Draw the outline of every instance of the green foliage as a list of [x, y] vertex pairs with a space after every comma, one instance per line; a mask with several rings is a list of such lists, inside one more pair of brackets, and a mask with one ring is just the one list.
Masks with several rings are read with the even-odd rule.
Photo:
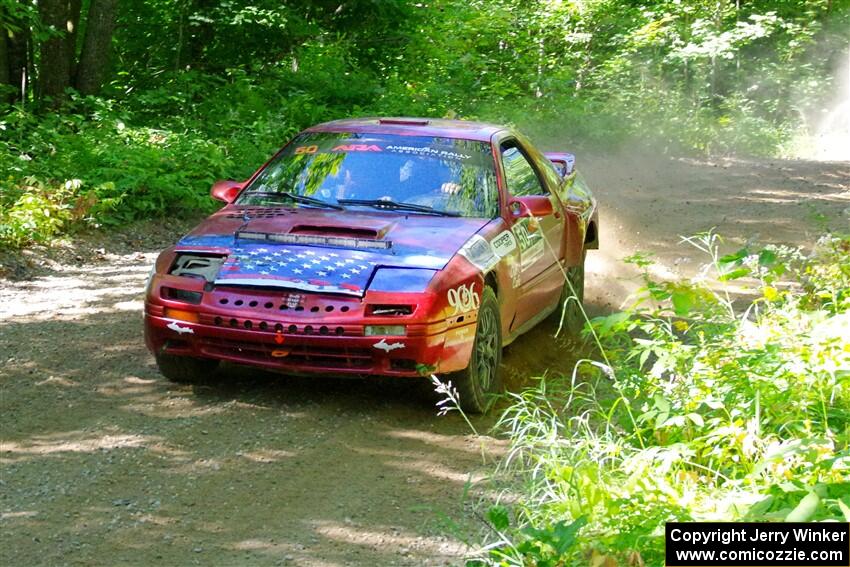
[[[224, 0], [130, 0], [121, 3], [115, 35], [112, 74], [100, 99], [71, 95], [64, 108], [44, 108], [32, 84], [15, 106], [0, 106], [0, 153], [5, 187], [0, 218], [19, 218], [10, 208], [24, 192], [32, 195], [14, 207], [20, 212], [43, 198], [61, 204], [65, 198], [44, 189], [80, 179], [79, 193], [98, 197], [85, 220], [105, 225], [211, 206], [204, 193], [215, 177], [246, 178], [296, 131], [316, 122], [352, 115], [413, 115], [461, 117], [513, 123], [562, 149], [594, 146], [606, 149], [638, 139], [654, 148], [701, 153], [775, 153], [800, 129], [800, 117], [818, 108], [833, 87], [833, 70], [847, 45], [850, 8], [849, 0], [736, 3], [656, 0], [639, 4], [616, 2], [529, 2], [517, 0], [359, 0], [345, 3]], [[6, 0], [0, 22], [9, 37], [28, 31], [36, 44], [63, 31], [44, 28], [34, 7]], [[56, 224], [51, 221], [14, 222], [29, 234], [1, 238], [4, 244], [24, 245], [72, 228], [82, 220], [73, 217]], [[0, 85], [0, 94], [15, 93], [18, 85]]]
[[2, 197], [0, 204], [3, 208], [0, 217], [0, 243], [6, 243], [16, 247], [35, 242], [44, 242], [61, 231], [75, 216], [74, 201], [86, 198], [81, 195], [77, 195], [78, 181], [74, 180], [55, 188], [48, 188], [36, 179], [27, 178], [23, 181], [30, 184], [21, 186], [7, 187], [1, 181]]
[[91, 104], [85, 113], [61, 113], [37, 118], [27, 113], [10, 113], [0, 126], [19, 135], [0, 141], [0, 162], [9, 175], [3, 182], [3, 197], [0, 201], [0, 243], [20, 246], [30, 242], [43, 241], [76, 223], [115, 225], [138, 219], [167, 215], [180, 215], [210, 207], [209, 188], [215, 180], [226, 175], [229, 160], [217, 145], [200, 137], [149, 127], [128, 127], [114, 110], [95, 99], [81, 102]]
[[[606, 362], [580, 361], [570, 383], [551, 378], [524, 392], [511, 395], [512, 403], [499, 422], [512, 444], [500, 471], [523, 492], [518, 505], [487, 516], [502, 540], [488, 555], [490, 562], [504, 565], [525, 564], [517, 542], [527, 538], [523, 526], [555, 526], [586, 518], [577, 546], [558, 555], [564, 565], [590, 552], [632, 564], [662, 563], [664, 522], [699, 520], [846, 521], [850, 504], [850, 316], [850, 237], [823, 237], [810, 256], [795, 248], [769, 247], [720, 256], [718, 236], [708, 233], [685, 240], [708, 254], [712, 276], [692, 281], [659, 282], [650, 277], [645, 256], [630, 259], [645, 270], [643, 294], [629, 310], [592, 320], [592, 330]], [[725, 287], [734, 279], [740, 296], [753, 298], [744, 305]], [[517, 517], [512, 529], [503, 519]]]

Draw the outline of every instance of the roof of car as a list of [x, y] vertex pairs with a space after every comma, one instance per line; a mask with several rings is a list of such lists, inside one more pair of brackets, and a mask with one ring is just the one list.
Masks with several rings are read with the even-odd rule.
[[405, 135], [435, 136], [489, 142], [494, 133], [507, 129], [503, 126], [472, 121], [406, 117], [368, 118], [344, 119], [324, 123], [308, 128], [307, 132], [343, 132], [366, 133], [383, 133]]

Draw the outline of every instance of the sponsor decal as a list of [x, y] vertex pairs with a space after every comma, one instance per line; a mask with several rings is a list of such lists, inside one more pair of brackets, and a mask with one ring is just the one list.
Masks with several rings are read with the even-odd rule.
[[544, 244], [542, 231], [538, 230], [538, 223], [536, 218], [532, 218], [524, 217], [514, 224], [512, 230], [518, 243], [521, 253], [521, 269], [525, 269], [535, 263], [544, 254]]
[[519, 287], [521, 284], [521, 271], [519, 263], [513, 259], [509, 263], [509, 272], [511, 279], [512, 286], [515, 288]]
[[388, 353], [394, 350], [401, 349], [405, 348], [405, 344], [400, 342], [394, 343], [387, 343], [385, 339], [382, 340], [372, 346], [377, 349], [382, 350]]
[[505, 256], [514, 250], [515, 250], [517, 245], [516, 240], [512, 232], [506, 230], [499, 234], [490, 242], [494, 253], [501, 258]]
[[378, 146], [373, 144], [369, 145], [365, 144], [342, 144], [344, 145], [339, 145], [331, 149], [332, 152], [380, 152], [383, 150]]
[[480, 306], [480, 298], [477, 292], [474, 291], [472, 282], [447, 291], [448, 304], [454, 309], [452, 315], [463, 313], [476, 309]]
[[517, 248], [517, 240], [514, 234], [510, 231], [504, 231], [500, 233], [489, 242], [478, 234], [472, 236], [461, 248], [458, 253], [464, 257], [483, 272], [486, 272], [493, 268], [502, 258], [508, 255]]
[[461, 247], [458, 253], [465, 258], [482, 272], [486, 272], [493, 268], [499, 261], [499, 257], [494, 254], [491, 244], [488, 241], [476, 233]]
[[281, 358], [286, 357], [290, 353], [290, 349], [275, 349], [271, 351], [271, 356], [277, 358]]
[[317, 145], [313, 145], [309, 146], [304, 146], [298, 147], [294, 150], [295, 155], [308, 154], [313, 154], [317, 153], [319, 149]]
[[469, 326], [463, 327], [451, 330], [447, 334], [445, 346], [455, 346], [467, 343], [473, 339]]
[[439, 149], [425, 146], [410, 146], [388, 145], [386, 150], [391, 152], [416, 155], [431, 156], [443, 159], [460, 160], [472, 159], [472, 155], [446, 150]]
[[195, 334], [192, 328], [180, 326], [177, 322], [172, 322], [167, 325], [167, 328], [177, 333], [182, 336], [184, 334]]
[[515, 235], [519, 245], [520, 250], [526, 250], [530, 245], [530, 235], [527, 226], [527, 218], [522, 218], [515, 223], [512, 229], [512, 231]]

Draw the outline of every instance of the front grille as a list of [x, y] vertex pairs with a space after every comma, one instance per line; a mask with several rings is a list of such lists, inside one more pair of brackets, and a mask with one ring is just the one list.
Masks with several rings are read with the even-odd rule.
[[206, 313], [200, 313], [199, 322], [203, 324], [226, 328], [252, 330], [287, 335], [330, 336], [362, 336], [362, 325], [324, 325], [316, 323], [311, 324], [283, 322], [282, 321], [240, 318]]
[[[200, 314], [200, 323], [224, 328], [241, 329], [289, 335], [340, 336], [362, 336], [362, 326], [360, 320], [363, 310], [360, 300], [326, 295], [293, 291], [247, 290], [217, 285], [215, 291], [205, 294], [204, 305], [210, 310]], [[325, 324], [328, 316], [333, 317], [335, 323]]]
[[297, 345], [272, 345], [217, 338], [202, 338], [201, 347], [205, 354], [212, 356], [230, 357], [247, 361], [273, 363], [283, 366], [347, 369], [369, 369], [373, 363], [372, 353], [369, 349], [358, 348]]
[[295, 291], [289, 292], [272, 291], [247, 293], [243, 290], [218, 286], [207, 300], [218, 309], [249, 309], [266, 314], [285, 314], [294, 312], [303, 315], [313, 315], [318, 316], [332, 314], [354, 314], [360, 311], [361, 307], [359, 300], [341, 298]]

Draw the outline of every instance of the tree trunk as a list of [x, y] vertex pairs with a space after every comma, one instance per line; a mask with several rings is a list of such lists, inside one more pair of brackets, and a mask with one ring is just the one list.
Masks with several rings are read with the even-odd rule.
[[76, 87], [83, 94], [96, 94], [100, 89], [107, 74], [109, 66], [112, 38], [116, 20], [117, 0], [91, 0], [84, 39], [77, 72]]
[[[65, 97], [65, 89], [70, 86], [71, 76], [71, 55], [68, 49], [67, 32], [67, 26], [69, 14], [69, 8], [67, 0], [40, 0], [39, 5], [39, 12], [42, 22], [54, 34], [50, 38], [42, 42], [40, 52], [39, 81], [39, 94], [40, 98], [49, 97], [54, 98], [54, 104]], [[61, 31], [61, 35], [56, 34]]]
[[28, 28], [20, 31], [8, 34], [7, 41], [7, 49], [9, 76], [9, 83], [16, 88], [16, 94], [12, 96], [16, 100], [20, 100], [23, 96], [23, 84], [26, 79], [27, 63], [27, 42], [26, 37], [29, 31]]
[[186, 53], [183, 57], [183, 65], [190, 65], [194, 68], [208, 68], [210, 63], [207, 57], [207, 48], [213, 44], [216, 32], [215, 25], [208, 20], [210, 10], [217, 4], [216, 0], [193, 0], [190, 9], [190, 14], [202, 16], [193, 21], [190, 15], [189, 36], [185, 42]]
[[66, 25], [67, 33], [66, 37], [69, 60], [69, 66], [71, 81], [72, 83], [76, 73], [77, 49], [78, 30], [80, 23], [80, 17], [82, 0], [68, 0], [68, 19]]
[[10, 83], [10, 63], [8, 55], [8, 43], [7, 38], [8, 34], [4, 30], [0, 30], [0, 87], [4, 88], [0, 96], [0, 103], [9, 103], [12, 99], [12, 91], [10, 87], [14, 86]]
[[[13, 25], [8, 29], [0, 30], [5, 41], [6, 68], [6, 83], [15, 90], [10, 91], [7, 101], [12, 102], [24, 100], [30, 76], [29, 69], [31, 62], [31, 31], [28, 23], [13, 18]], [[24, 4], [27, 0], [17, 0]]]

